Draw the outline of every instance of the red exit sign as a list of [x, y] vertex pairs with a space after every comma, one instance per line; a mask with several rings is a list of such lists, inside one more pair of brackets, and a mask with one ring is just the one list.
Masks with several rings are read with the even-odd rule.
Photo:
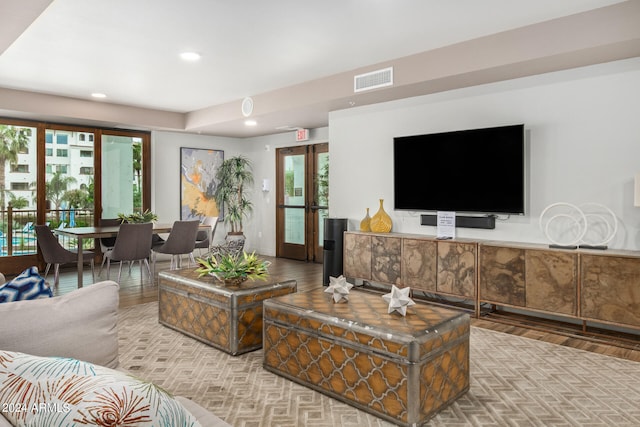
[[309, 139], [309, 129], [298, 129], [296, 132], [296, 140], [297, 142], [306, 141]]

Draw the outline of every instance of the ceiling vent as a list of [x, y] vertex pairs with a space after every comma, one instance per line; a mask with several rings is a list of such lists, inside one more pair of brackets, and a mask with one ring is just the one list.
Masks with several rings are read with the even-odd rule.
[[393, 67], [383, 69], [354, 76], [354, 92], [359, 92], [393, 85]]

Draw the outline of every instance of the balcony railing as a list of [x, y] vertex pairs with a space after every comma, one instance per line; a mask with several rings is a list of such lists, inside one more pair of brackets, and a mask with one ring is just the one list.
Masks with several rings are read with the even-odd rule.
[[[0, 256], [13, 256], [37, 253], [37, 244], [34, 226], [36, 222], [36, 210], [18, 210], [9, 205], [7, 209], [0, 211]], [[45, 222], [51, 229], [71, 227], [94, 226], [94, 211], [87, 209], [56, 209], [47, 211]], [[63, 236], [58, 236], [59, 240], [64, 247], [72, 249], [77, 248], [77, 240]], [[83, 245], [87, 248], [93, 247], [93, 239], [87, 239]]]

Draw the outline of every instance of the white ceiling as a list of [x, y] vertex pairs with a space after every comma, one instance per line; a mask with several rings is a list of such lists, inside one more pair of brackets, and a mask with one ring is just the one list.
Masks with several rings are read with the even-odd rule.
[[[292, 0], [180, 0], [3, 0], [0, 10], [0, 61], [0, 88], [89, 100], [92, 92], [106, 93], [106, 100], [96, 101], [197, 116], [207, 114], [224, 115], [221, 106], [238, 105], [243, 97], [255, 96], [257, 113], [259, 95], [300, 84], [323, 80], [337, 74], [501, 32], [613, 4], [620, 0], [332, 0], [314, 1]], [[210, 127], [200, 126], [208, 132], [227, 135], [251, 135], [243, 127], [240, 116], [231, 120], [211, 119]], [[309, 127], [302, 114], [287, 118], [286, 107], [263, 117], [272, 127], [253, 132], [273, 133], [278, 124]], [[203, 58], [195, 63], [184, 62], [178, 56], [181, 51], [197, 51]], [[11, 115], [11, 109], [0, 104], [0, 112]], [[324, 116], [332, 107], [324, 101]]]

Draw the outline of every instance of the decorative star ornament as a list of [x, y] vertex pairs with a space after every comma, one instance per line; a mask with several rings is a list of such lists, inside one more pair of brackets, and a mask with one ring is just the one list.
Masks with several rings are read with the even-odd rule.
[[341, 275], [337, 278], [329, 276], [330, 283], [328, 287], [324, 292], [333, 294], [333, 299], [335, 303], [337, 303], [343, 300], [348, 301], [349, 290], [354, 286], [347, 282], [345, 277]]
[[389, 303], [388, 313], [392, 313], [394, 311], [398, 311], [402, 316], [406, 316], [406, 310], [408, 306], [415, 305], [415, 303], [409, 296], [410, 288], [406, 287], [401, 289], [392, 284], [391, 292], [382, 296], [383, 299]]

